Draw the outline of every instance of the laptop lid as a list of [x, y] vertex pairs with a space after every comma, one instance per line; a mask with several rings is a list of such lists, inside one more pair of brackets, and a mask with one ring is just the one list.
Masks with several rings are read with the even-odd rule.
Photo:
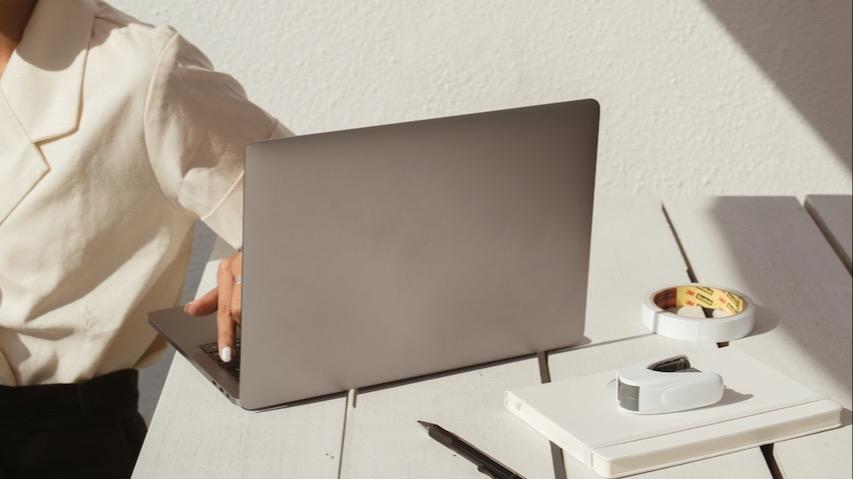
[[247, 150], [245, 180], [241, 406], [253, 409], [571, 345], [582, 339], [591, 229], [599, 108], [594, 100], [578, 101], [301, 136], [252, 144]]

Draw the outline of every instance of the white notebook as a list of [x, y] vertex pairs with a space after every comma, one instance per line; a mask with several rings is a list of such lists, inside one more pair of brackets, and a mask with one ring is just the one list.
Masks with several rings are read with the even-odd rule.
[[692, 365], [699, 370], [717, 372], [723, 377], [726, 388], [723, 399], [715, 405], [693, 410], [659, 415], [638, 415], [619, 410], [616, 394], [615, 370], [509, 391], [505, 395], [505, 407], [568, 453], [604, 477], [620, 477], [679, 464], [757, 446], [840, 426], [842, 409], [840, 405], [798, 383], [750, 356], [733, 348], [721, 349], [687, 355]]

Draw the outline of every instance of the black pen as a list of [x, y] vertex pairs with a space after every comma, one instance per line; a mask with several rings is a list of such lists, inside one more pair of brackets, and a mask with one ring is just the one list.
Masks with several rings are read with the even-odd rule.
[[524, 479], [524, 477], [495, 460], [466, 441], [452, 433], [435, 424], [419, 420], [418, 423], [422, 425], [428, 432], [429, 436], [473, 463], [477, 466], [478, 471], [495, 479]]

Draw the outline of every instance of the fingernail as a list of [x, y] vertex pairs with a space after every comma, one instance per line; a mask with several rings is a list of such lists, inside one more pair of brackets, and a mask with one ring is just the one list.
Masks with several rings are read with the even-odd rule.
[[187, 314], [189, 314], [189, 307], [192, 302], [185, 304], [184, 308], [184, 312]]
[[230, 347], [227, 346], [220, 349], [220, 357], [223, 362], [227, 363], [231, 361], [232, 357], [232, 351]]

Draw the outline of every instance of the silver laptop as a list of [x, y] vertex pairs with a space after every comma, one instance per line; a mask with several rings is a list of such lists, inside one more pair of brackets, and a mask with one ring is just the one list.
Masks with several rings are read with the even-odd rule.
[[188, 318], [180, 307], [151, 313], [150, 323], [232, 402], [251, 410], [291, 404], [345, 391], [574, 345], [583, 338], [598, 129], [599, 106], [593, 99], [294, 137], [251, 144], [247, 149], [244, 200], [243, 318], [238, 359], [227, 365], [217, 360], [215, 316]]

